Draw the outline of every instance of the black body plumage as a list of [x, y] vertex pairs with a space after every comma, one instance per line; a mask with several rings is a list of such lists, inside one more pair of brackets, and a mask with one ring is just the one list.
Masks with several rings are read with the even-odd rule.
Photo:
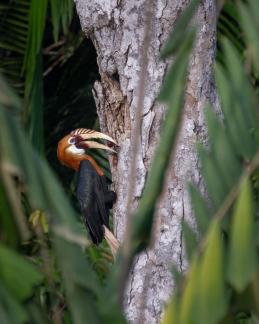
[[105, 176], [100, 176], [95, 169], [91, 163], [87, 160], [83, 160], [80, 164], [78, 175], [76, 192], [84, 222], [88, 230], [92, 240], [94, 244], [98, 245], [102, 240], [104, 236], [104, 231], [103, 224], [109, 229], [109, 209], [111, 209], [113, 204], [116, 200], [116, 196], [115, 192], [109, 190], [107, 185]]

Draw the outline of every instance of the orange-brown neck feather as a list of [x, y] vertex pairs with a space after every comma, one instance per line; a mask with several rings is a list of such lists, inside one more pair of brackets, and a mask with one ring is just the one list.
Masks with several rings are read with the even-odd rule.
[[61, 140], [58, 145], [57, 154], [59, 161], [66, 166], [73, 169], [77, 172], [79, 170], [80, 162], [84, 160], [87, 160], [92, 164], [96, 171], [101, 177], [105, 174], [103, 172], [96, 162], [91, 156], [84, 154], [80, 155], [78, 154], [74, 154], [66, 149], [70, 148], [69, 147], [68, 138], [71, 136], [67, 136]]

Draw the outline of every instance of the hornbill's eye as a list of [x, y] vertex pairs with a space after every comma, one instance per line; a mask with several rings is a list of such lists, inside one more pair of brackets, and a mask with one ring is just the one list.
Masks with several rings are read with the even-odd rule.
[[68, 141], [69, 144], [75, 144], [76, 143], [76, 139], [73, 137], [71, 137]]

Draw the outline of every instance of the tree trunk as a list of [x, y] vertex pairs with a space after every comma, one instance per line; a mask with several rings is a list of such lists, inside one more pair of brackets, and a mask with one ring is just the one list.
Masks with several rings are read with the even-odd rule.
[[[152, 248], [136, 258], [132, 271], [125, 303], [125, 311], [130, 322], [155, 323], [160, 319], [164, 303], [172, 292], [173, 284], [169, 266], [174, 262], [182, 272], [186, 267], [182, 238], [181, 221], [186, 219], [192, 222], [190, 205], [186, 187], [186, 181], [192, 181], [201, 187], [201, 180], [194, 145], [198, 139], [204, 140], [206, 136], [202, 110], [205, 102], [210, 101], [215, 107], [216, 97], [212, 74], [215, 52], [215, 27], [216, 15], [215, 0], [203, 0], [195, 19], [199, 27], [197, 41], [191, 61], [186, 93], [186, 101], [182, 125], [175, 155], [167, 176], [167, 183], [157, 208], [155, 242]], [[117, 161], [112, 161], [111, 166], [114, 189], [117, 193], [118, 199], [114, 209], [114, 231], [119, 240], [123, 240], [126, 222], [126, 207], [131, 151], [131, 133], [135, 120], [139, 81], [141, 52], [145, 30], [144, 1], [134, 0], [129, 1], [123, 0], [75, 0], [83, 31], [92, 39], [98, 53], [98, 63], [101, 80], [95, 82], [94, 93], [102, 131], [115, 138], [121, 146]], [[184, 0], [173, 1], [157, 0], [156, 5], [151, 44], [149, 44], [147, 77], [142, 118], [141, 147], [137, 162], [136, 186], [133, 199], [135, 208], [142, 193], [154, 150], [159, 138], [160, 127], [163, 119], [165, 107], [155, 101], [169, 63], [159, 60], [159, 53], [175, 23], [179, 15], [190, 1]]]

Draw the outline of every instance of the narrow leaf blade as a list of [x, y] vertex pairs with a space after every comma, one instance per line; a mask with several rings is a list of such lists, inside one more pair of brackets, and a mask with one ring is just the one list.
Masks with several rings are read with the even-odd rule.
[[230, 235], [229, 260], [228, 271], [228, 280], [238, 291], [242, 291], [251, 279], [258, 266], [255, 235], [254, 228], [254, 216], [251, 187], [247, 178], [242, 185], [241, 190], [236, 205], [233, 217]]

